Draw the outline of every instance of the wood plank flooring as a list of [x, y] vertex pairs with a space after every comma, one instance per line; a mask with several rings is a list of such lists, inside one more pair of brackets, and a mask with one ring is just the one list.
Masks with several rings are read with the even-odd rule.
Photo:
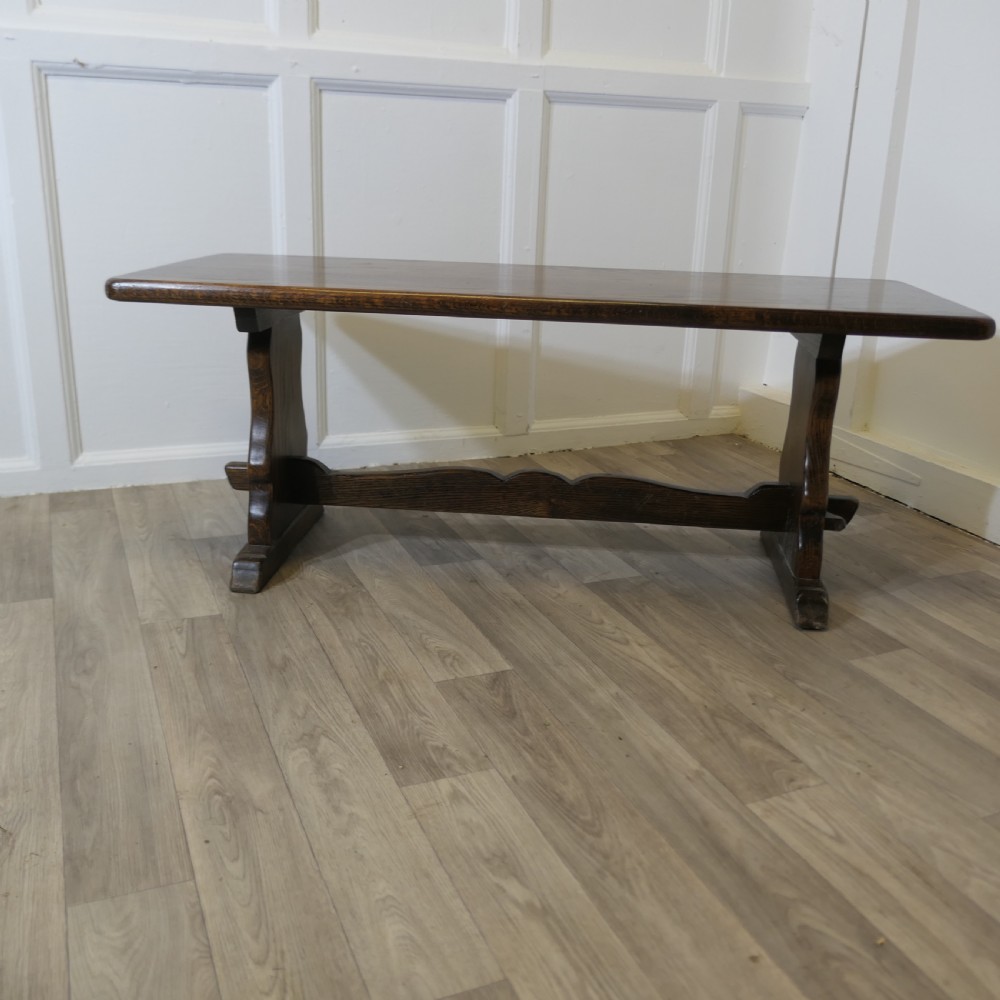
[[[496, 1000], [991, 1000], [1000, 994], [1000, 549], [843, 482], [834, 489], [862, 497], [857, 522], [826, 540], [832, 628], [820, 635], [795, 632], [756, 535], [695, 529], [332, 508], [262, 595], [231, 595], [226, 585], [246, 506], [221, 481], [0, 500], [0, 875], [0, 998]], [[716, 437], [494, 461], [493, 468], [546, 467], [568, 476], [620, 470], [685, 485], [731, 488], [774, 477], [777, 455], [736, 437]]]

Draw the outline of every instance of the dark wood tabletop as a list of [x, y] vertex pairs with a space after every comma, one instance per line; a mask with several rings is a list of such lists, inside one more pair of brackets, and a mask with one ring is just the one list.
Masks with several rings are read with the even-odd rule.
[[990, 317], [901, 282], [857, 279], [426, 261], [222, 254], [184, 261], [109, 279], [106, 294], [116, 300], [258, 308], [488, 317], [839, 334], [863, 334], [978, 341], [992, 336], [996, 325]]

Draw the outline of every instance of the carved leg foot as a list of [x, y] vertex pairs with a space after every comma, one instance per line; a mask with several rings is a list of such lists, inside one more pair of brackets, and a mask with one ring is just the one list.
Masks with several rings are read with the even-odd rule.
[[269, 545], [247, 543], [233, 561], [230, 590], [238, 593], [258, 593], [280, 567], [297, 542], [301, 539], [323, 514], [323, 506], [302, 506], [298, 514], [294, 517], [278, 540]]
[[786, 534], [778, 532], [762, 532], [762, 539], [765, 549], [770, 557], [790, 610], [794, 626], [804, 630], [824, 630], [828, 627], [829, 611], [829, 600], [825, 586], [820, 579], [803, 579], [795, 575], [788, 561], [784, 544]]

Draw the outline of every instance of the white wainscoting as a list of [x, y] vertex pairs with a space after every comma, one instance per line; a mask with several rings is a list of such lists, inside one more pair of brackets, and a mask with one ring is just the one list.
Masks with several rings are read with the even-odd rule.
[[[746, 271], [780, 270], [802, 129], [811, 98], [805, 75], [810, 22], [801, 0], [631, 0], [613, 5], [591, 0], [210, 0], [17, 0], [0, 10], [0, 347], [8, 361], [0, 373], [0, 494], [219, 476], [223, 460], [243, 456], [249, 417], [241, 341], [228, 310], [112, 303], [102, 293], [107, 276], [186, 257], [234, 251]], [[475, 320], [307, 314], [306, 401], [311, 453], [335, 466], [471, 457], [730, 431], [738, 424], [738, 387], [762, 365], [768, 341], [752, 334]]]

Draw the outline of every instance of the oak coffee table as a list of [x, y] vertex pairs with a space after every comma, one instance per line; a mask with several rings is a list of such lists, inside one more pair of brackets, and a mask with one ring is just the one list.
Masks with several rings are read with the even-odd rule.
[[[828, 495], [830, 445], [845, 337], [869, 335], [951, 340], [988, 340], [996, 331], [992, 318], [908, 285], [890, 281], [468, 263], [226, 254], [189, 260], [109, 279], [105, 292], [115, 300], [233, 307], [238, 331], [246, 333], [252, 416], [248, 460], [225, 466], [230, 485], [249, 493], [248, 540], [233, 562], [231, 590], [258, 593], [327, 505], [517, 515], [759, 530], [798, 628], [823, 630], [828, 624], [829, 598], [820, 577], [824, 531], [842, 531], [857, 510], [856, 498]], [[333, 471], [306, 455], [307, 437], [301, 390], [301, 330], [298, 313], [304, 310], [501, 318], [790, 332], [797, 338], [790, 412], [777, 482], [762, 482], [740, 493], [698, 490], [616, 475], [589, 475], [572, 481], [552, 473], [526, 469], [507, 476], [469, 467], [387, 471]]]

